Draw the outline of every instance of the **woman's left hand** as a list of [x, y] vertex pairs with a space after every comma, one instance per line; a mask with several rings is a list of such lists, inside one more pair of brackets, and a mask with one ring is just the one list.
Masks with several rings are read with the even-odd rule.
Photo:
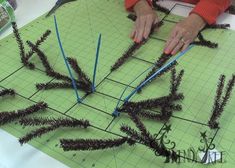
[[176, 25], [173, 29], [166, 43], [164, 51], [166, 54], [170, 54], [175, 55], [178, 51], [183, 50], [184, 50], [189, 46], [191, 42], [193, 42], [202, 28], [206, 25], [206, 21], [201, 17], [198, 15], [193, 13], [185, 19], [176, 24]]

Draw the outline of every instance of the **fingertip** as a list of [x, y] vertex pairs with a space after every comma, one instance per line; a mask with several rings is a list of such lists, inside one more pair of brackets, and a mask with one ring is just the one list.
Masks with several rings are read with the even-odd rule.
[[135, 35], [133, 39], [135, 40], [133, 41], [137, 41], [138, 37], [138, 34], [136, 32]]
[[144, 38], [143, 34], [141, 35], [140, 33], [138, 37], [137, 35], [137, 43], [140, 43], [143, 39]]
[[159, 19], [157, 17], [154, 21], [154, 25], [155, 24], [159, 22]]
[[164, 53], [168, 55], [170, 52], [170, 51], [166, 49], [165, 51], [164, 49]]
[[170, 50], [169, 45], [166, 45], [164, 49], [164, 53], [166, 54], [170, 54], [171, 52], [171, 48]]
[[145, 39], [147, 39], [149, 35], [147, 34], [146, 34], [142, 37]]
[[172, 39], [168, 38], [166, 42], [164, 47], [166, 51], [167, 48], [169, 51], [170, 42], [171, 44]]
[[139, 43], [140, 42], [139, 39], [135, 38], [134, 41], [135, 43]]
[[170, 53], [172, 54], [170, 55], [174, 55], [173, 56], [177, 53], [174, 51]]
[[168, 43], [166, 43], [164, 47], [164, 51], [166, 51], [168, 47]]
[[132, 37], [133, 37], [137, 34], [137, 30], [135, 29], [133, 29], [131, 33]]
[[182, 51], [186, 50], [189, 46], [189, 44], [185, 45], [184, 45], [181, 51]]

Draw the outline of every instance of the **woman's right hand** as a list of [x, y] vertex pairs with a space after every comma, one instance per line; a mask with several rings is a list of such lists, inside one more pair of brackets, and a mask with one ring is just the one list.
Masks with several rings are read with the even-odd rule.
[[159, 22], [158, 16], [157, 15], [149, 5], [146, 0], [141, 0], [137, 2], [134, 7], [134, 10], [136, 14], [137, 18], [135, 22], [135, 25], [132, 32], [130, 36], [134, 41], [138, 43], [142, 41], [143, 39], [147, 39], [149, 35], [153, 24]]

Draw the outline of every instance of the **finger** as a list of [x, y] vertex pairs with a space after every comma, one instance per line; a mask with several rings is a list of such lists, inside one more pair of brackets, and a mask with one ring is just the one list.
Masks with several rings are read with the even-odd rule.
[[184, 43], [180, 41], [173, 50], [172, 49], [171, 55], [175, 55], [184, 45]]
[[152, 28], [153, 22], [152, 18], [150, 17], [151, 18], [147, 19], [144, 30], [143, 36], [146, 40], [147, 39], [149, 35]]
[[172, 41], [174, 38], [169, 37], [164, 47], [164, 51], [167, 55], [168, 53], [169, 52], [165, 50], [167, 49], [169, 45]]
[[165, 45], [164, 50], [166, 53], [166, 49], [176, 36], [178, 32], [177, 28], [176, 30], [175, 28], [171, 33], [167, 40], [166, 44]]
[[180, 27], [179, 29], [178, 24], [176, 24], [170, 34], [168, 38], [166, 39], [168, 39], [166, 43], [165, 48], [169, 45], [173, 38], [174, 39], [176, 37], [180, 30]]
[[138, 17], [137, 18], [137, 19], [135, 23], [135, 29], [134, 27], [135, 33], [133, 38], [135, 42], [136, 40], [138, 35], [138, 31], [139, 23], [140, 21]]
[[134, 39], [135, 33], [136, 35], [136, 31], [137, 30], [133, 29], [130, 35], [130, 38], [133, 39]]
[[138, 44], [143, 38], [143, 35], [146, 23], [146, 22], [145, 18], [141, 18], [139, 22], [139, 23], [137, 31], [137, 36], [135, 40]]
[[190, 44], [191, 43], [187, 42], [183, 45], [182, 50], [182, 51], [186, 50]]
[[181, 33], [179, 33], [171, 40], [173, 41], [170, 41], [168, 45], [167, 45], [165, 49], [165, 53], [168, 54], [172, 52], [174, 48], [178, 45], [179, 42], [181, 37], [182, 37]]
[[154, 24], [158, 23], [159, 22], [159, 18], [157, 16], [155, 20], [154, 19]]

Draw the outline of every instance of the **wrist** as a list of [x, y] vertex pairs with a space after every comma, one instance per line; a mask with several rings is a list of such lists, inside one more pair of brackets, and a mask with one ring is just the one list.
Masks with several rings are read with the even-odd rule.
[[146, 0], [140, 0], [134, 5], [133, 9], [135, 13], [139, 13], [137, 12], [144, 8], [147, 9], [151, 10], [152, 9]]
[[199, 15], [195, 13], [192, 13], [188, 18], [192, 21], [194, 22], [194, 26], [200, 31], [201, 30], [206, 26], [207, 22]]

